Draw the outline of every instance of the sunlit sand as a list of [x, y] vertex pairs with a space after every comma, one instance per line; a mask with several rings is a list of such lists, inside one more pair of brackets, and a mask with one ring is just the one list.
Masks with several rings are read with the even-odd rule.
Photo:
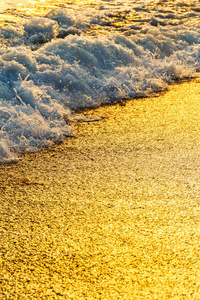
[[0, 170], [1, 238], [1, 299], [190, 299], [200, 299], [200, 232], [199, 207], [200, 183], [199, 176], [200, 166], [199, 157], [200, 127], [199, 123], [200, 97], [199, 80], [171, 87], [168, 92], [154, 98], [133, 100], [122, 105], [102, 107], [86, 114], [104, 116], [102, 121], [91, 123], [79, 123], [76, 129], [76, 136], [51, 149], [27, 155], [15, 165], [2, 165]]

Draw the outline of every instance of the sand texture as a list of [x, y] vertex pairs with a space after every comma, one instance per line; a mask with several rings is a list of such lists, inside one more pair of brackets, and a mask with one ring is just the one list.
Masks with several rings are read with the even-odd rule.
[[1, 262], [0, 299], [18, 300], [31, 299], [71, 299], [75, 300], [88, 299], [114, 300], [119, 299], [190, 299], [200, 299], [200, 155], [200, 80], [193, 81], [171, 86], [168, 92], [162, 94], [158, 97], [134, 100], [120, 105], [102, 107], [85, 113], [89, 115], [104, 116], [101, 121], [80, 123], [75, 127], [76, 135], [61, 144], [37, 153], [29, 154], [15, 164], [1, 165], [0, 170]]

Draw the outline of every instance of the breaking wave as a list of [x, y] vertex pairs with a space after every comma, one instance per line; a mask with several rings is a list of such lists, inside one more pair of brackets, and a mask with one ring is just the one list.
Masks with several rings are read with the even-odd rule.
[[73, 119], [77, 110], [122, 100], [153, 95], [157, 92], [166, 90], [169, 84], [179, 79], [195, 77], [200, 69], [200, 29], [197, 25], [195, 30], [183, 24], [162, 26], [150, 23], [156, 18], [151, 17], [149, 22], [145, 23], [141, 28], [129, 25], [129, 33], [123, 34], [118, 31], [92, 35], [86, 32], [91, 25], [98, 23], [102, 26], [102, 20], [93, 17], [91, 22], [88, 18], [77, 19], [65, 9], [58, 9], [51, 12], [45, 17], [37, 17], [27, 20], [21, 25], [13, 27], [9, 26], [1, 28], [0, 69], [0, 162], [17, 160], [21, 151], [34, 151], [51, 144], [73, 134], [69, 120]]

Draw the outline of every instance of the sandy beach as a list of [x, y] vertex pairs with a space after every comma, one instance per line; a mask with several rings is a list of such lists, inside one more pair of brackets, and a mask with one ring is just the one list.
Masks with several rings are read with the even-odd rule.
[[88, 116], [103, 116], [102, 120], [95, 122], [82, 122], [75, 126], [75, 137], [66, 139], [63, 143], [37, 153], [27, 154], [18, 163], [0, 165], [1, 259], [0, 263], [1, 273], [0, 298], [12, 300], [37, 299], [103, 299], [160, 299], [200, 299], [200, 163], [199, 155], [200, 149], [200, 79], [171, 86], [168, 91], [155, 97], [134, 100], [85, 112]]

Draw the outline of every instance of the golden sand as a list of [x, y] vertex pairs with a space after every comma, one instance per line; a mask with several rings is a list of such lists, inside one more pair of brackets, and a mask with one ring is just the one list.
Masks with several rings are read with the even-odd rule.
[[130, 101], [123, 106], [102, 107], [86, 113], [90, 115], [104, 115], [104, 119], [98, 122], [77, 124], [76, 136], [51, 149], [27, 155], [16, 164], [0, 166], [1, 258], [1, 280], [0, 291], [1, 299], [15, 300], [32, 299], [110, 299], [200, 299], [200, 161], [199, 157], [200, 147], [200, 80], [190, 82], [169, 87], [169, 91], [157, 97]]

